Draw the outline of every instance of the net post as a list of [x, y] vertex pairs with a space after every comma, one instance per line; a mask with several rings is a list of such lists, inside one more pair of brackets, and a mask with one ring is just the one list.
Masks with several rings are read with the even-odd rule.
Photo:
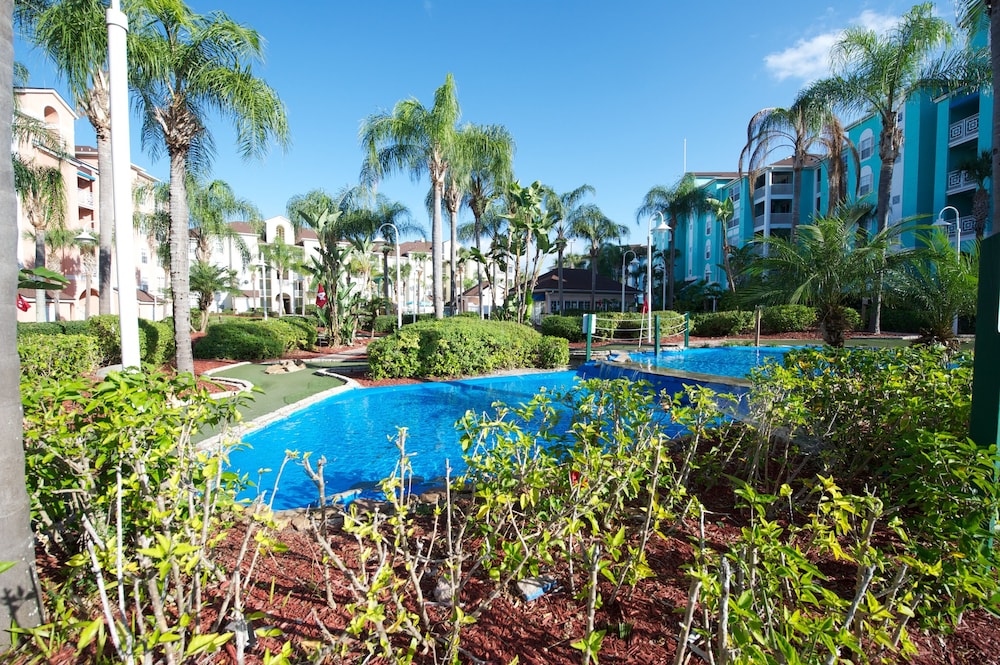
[[654, 336], [655, 334], [654, 353], [655, 357], [658, 357], [660, 355], [661, 345], [661, 330], [660, 325], [661, 321], [660, 316], [658, 314], [654, 316]]
[[689, 348], [690, 319], [690, 312], [684, 312], [684, 347], [685, 349]]

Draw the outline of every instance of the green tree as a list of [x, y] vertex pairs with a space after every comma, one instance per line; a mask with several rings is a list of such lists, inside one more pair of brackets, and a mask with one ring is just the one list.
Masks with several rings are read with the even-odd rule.
[[[0, 242], [0, 266], [5, 277], [0, 278], [0, 312], [6, 312], [0, 318], [0, 410], [5, 416], [0, 422], [0, 506], [4, 506], [0, 513], [0, 561], [13, 565], [0, 565], [0, 593], [6, 601], [0, 604], [0, 626], [6, 627], [15, 623], [23, 627], [37, 626], [42, 618], [41, 594], [35, 572], [34, 538], [30, 525], [30, 506], [25, 481], [25, 467], [22, 432], [19, 366], [16, 336], [17, 243], [16, 202], [12, 161], [0, 160], [0, 228], [3, 238]], [[10, 146], [12, 139], [11, 123], [14, 113], [12, 78], [13, 72], [13, 33], [12, 24], [13, 4], [12, 0], [0, 0], [0, 142]], [[10, 633], [3, 629], [0, 633], [0, 652], [10, 647]]]
[[666, 309], [672, 309], [674, 300], [676, 263], [678, 254], [676, 247], [676, 237], [681, 219], [711, 210], [708, 193], [698, 183], [693, 174], [687, 172], [673, 187], [655, 186], [648, 191], [641, 206], [637, 211], [637, 222], [641, 224], [648, 223], [650, 217], [658, 212], [664, 214], [669, 221], [670, 230], [667, 256], [668, 260], [667, 273], [667, 301], [664, 305]]
[[957, 345], [953, 330], [953, 322], [957, 316], [974, 315], [976, 310], [979, 267], [979, 242], [973, 243], [969, 251], [956, 255], [955, 247], [947, 233], [938, 228], [918, 238], [918, 250], [911, 260], [895, 271], [887, 285], [888, 299], [892, 303], [919, 310], [926, 316], [926, 326], [916, 343], [940, 343], [948, 345]]
[[[24, 213], [33, 230], [35, 249], [34, 266], [44, 268], [46, 264], [45, 238], [47, 230], [64, 228], [66, 209], [66, 192], [61, 170], [56, 166], [41, 165], [26, 161], [19, 157], [13, 159], [14, 181], [14, 189], [21, 200]], [[46, 302], [45, 291], [38, 289], [36, 293], [36, 320], [41, 322], [46, 320]]]
[[595, 311], [596, 301], [596, 284], [598, 268], [598, 259], [602, 246], [609, 242], [619, 240], [628, 233], [628, 227], [614, 222], [609, 218], [594, 204], [584, 204], [573, 209], [568, 220], [568, 230], [571, 237], [583, 239], [589, 244], [588, 253], [591, 272], [591, 300], [590, 307], [591, 311]]
[[229, 184], [221, 180], [213, 180], [206, 184], [197, 175], [189, 174], [186, 188], [191, 222], [190, 234], [195, 241], [195, 259], [205, 262], [209, 261], [212, 253], [212, 243], [216, 241], [225, 241], [234, 245], [245, 263], [249, 263], [251, 259], [249, 248], [239, 232], [235, 230], [229, 222], [237, 218], [248, 223], [259, 230], [263, 218], [256, 206], [250, 201], [237, 196]]
[[824, 341], [832, 346], [844, 346], [844, 333], [850, 328], [844, 311], [849, 301], [871, 295], [873, 284], [911, 259], [913, 251], [904, 251], [886, 255], [891, 241], [906, 229], [906, 224], [894, 225], [869, 237], [859, 226], [859, 222], [871, 214], [871, 205], [857, 205], [838, 209], [833, 215], [817, 216], [812, 224], [801, 226], [795, 241], [774, 236], [756, 239], [753, 243], [762, 249], [762, 254], [746, 268], [750, 276], [760, 278], [745, 288], [760, 302], [775, 304], [803, 304], [816, 307], [820, 330]]
[[236, 272], [232, 269], [219, 267], [205, 261], [198, 259], [191, 265], [190, 282], [191, 292], [196, 295], [201, 322], [199, 332], [203, 333], [207, 330], [209, 317], [209, 309], [217, 293], [239, 294], [240, 292], [235, 283], [237, 278]]
[[284, 293], [284, 280], [290, 271], [298, 270], [302, 265], [304, 256], [302, 248], [285, 243], [282, 237], [277, 237], [273, 243], [260, 245], [261, 258], [265, 266], [275, 270], [278, 276], [278, 305], [277, 310], [280, 318], [285, 312], [283, 295]]
[[[791, 218], [791, 236], [794, 240], [801, 213], [802, 172], [832, 126], [839, 127], [832, 109], [823, 97], [800, 94], [791, 106], [766, 108], [759, 111], [751, 118], [747, 128], [747, 141], [739, 158], [739, 170], [742, 176], [745, 164], [749, 172], [749, 180], [752, 191], [756, 178], [763, 168], [772, 162], [775, 151], [791, 149], [792, 157], [793, 184]], [[847, 138], [842, 135], [838, 146]], [[840, 161], [835, 166], [839, 169]]]
[[721, 200], [709, 197], [707, 201], [711, 207], [720, 225], [720, 230], [722, 242], [723, 262], [722, 266], [725, 274], [729, 290], [735, 292], [736, 290], [736, 283], [734, 274], [731, 266], [730, 259], [731, 248], [728, 242], [728, 225], [735, 213], [734, 204], [731, 198]]
[[990, 206], [990, 195], [987, 186], [987, 181], [992, 179], [992, 150], [983, 150], [979, 156], [965, 161], [958, 165], [959, 170], [964, 171], [976, 184], [977, 188], [973, 196], [973, 202], [972, 213], [975, 220], [975, 232], [977, 240], [982, 240], [985, 232], [986, 223], [989, 218]]
[[[88, 119], [95, 132], [98, 171], [107, 182], [111, 182], [112, 165], [111, 160], [109, 82], [107, 52], [106, 2], [99, 0], [36, 1], [17, 2], [16, 19], [27, 38], [45, 52], [65, 79], [76, 105]], [[99, 314], [110, 314], [112, 309], [111, 259], [113, 235], [113, 188], [101, 187], [98, 193], [99, 230], [98, 253]]]
[[429, 109], [413, 98], [398, 101], [391, 112], [373, 114], [363, 121], [360, 134], [362, 146], [367, 155], [362, 170], [362, 181], [375, 184], [383, 175], [397, 171], [406, 171], [416, 176], [426, 173], [430, 179], [432, 196], [432, 286], [435, 318], [443, 318], [443, 295], [442, 280], [443, 262], [442, 219], [441, 209], [447, 175], [458, 132], [457, 123], [461, 117], [453, 76], [449, 73], [444, 84], [435, 91], [434, 106]]
[[584, 196], [596, 194], [596, 190], [590, 184], [584, 184], [569, 192], [558, 194], [553, 190], [547, 188], [545, 202], [546, 208], [552, 216], [557, 230], [556, 246], [557, 254], [557, 272], [559, 310], [561, 314], [564, 308], [563, 283], [564, 255], [567, 242], [567, 226], [578, 213]]
[[256, 31], [234, 21], [220, 11], [207, 16], [195, 14], [180, 0], [159, 0], [154, 3], [143, 3], [141, 12], [132, 18], [149, 36], [142, 61], [145, 66], [132, 71], [132, 85], [138, 96], [143, 117], [143, 144], [155, 154], [165, 149], [170, 161], [170, 268], [177, 367], [180, 372], [194, 372], [190, 328], [188, 235], [190, 218], [186, 187], [189, 167], [197, 171], [207, 165], [213, 146], [207, 124], [211, 110], [233, 122], [239, 154], [246, 158], [262, 155], [273, 140], [283, 145], [288, 142], [288, 127], [284, 106], [273, 89], [253, 73], [252, 64], [262, 59], [262, 40]]
[[[884, 33], [862, 27], [848, 28], [831, 51], [834, 75], [811, 86], [810, 95], [825, 98], [850, 111], [874, 115], [880, 122], [878, 148], [880, 165], [875, 216], [879, 233], [889, 226], [890, 191], [895, 161], [899, 155], [903, 137], [902, 130], [896, 120], [898, 111], [911, 96], [923, 91], [945, 91], [980, 81], [977, 68], [964, 51], [951, 50], [935, 55], [942, 47], [951, 46], [953, 30], [944, 19], [935, 15], [933, 3], [927, 2], [913, 6], [895, 27]], [[880, 332], [882, 289], [875, 289], [871, 331]]]

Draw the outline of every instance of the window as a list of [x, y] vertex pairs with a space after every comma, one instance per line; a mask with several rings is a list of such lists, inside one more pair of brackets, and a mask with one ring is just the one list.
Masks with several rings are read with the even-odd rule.
[[705, 224], [705, 236], [711, 236], [712, 228], [714, 224], [714, 220], [710, 217], [706, 217]]
[[706, 239], [705, 244], [705, 260], [711, 260], [712, 247], [711, 240]]
[[704, 277], [705, 281], [712, 284], [712, 269], [710, 265], [705, 267]]
[[860, 160], [867, 160], [872, 156], [874, 144], [874, 134], [872, 129], [866, 129], [862, 134], [859, 143]]
[[866, 166], [861, 169], [858, 195], [863, 197], [871, 193], [873, 186], [873, 173], [871, 167]]
[[145, 264], [144, 265], [148, 263], [148, 254], [146, 250], [142, 248], [140, 256], [140, 260], [141, 264]]

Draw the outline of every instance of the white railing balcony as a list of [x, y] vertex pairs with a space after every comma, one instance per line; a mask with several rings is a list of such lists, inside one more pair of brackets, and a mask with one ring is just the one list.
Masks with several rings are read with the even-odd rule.
[[975, 180], [965, 171], [956, 170], [948, 172], [947, 176], [946, 193], [951, 194], [968, 190], [973, 189], [977, 186]]
[[88, 208], [88, 209], [94, 210], [94, 199], [93, 192], [89, 190], [78, 190], [78, 207]]
[[[975, 217], [970, 215], [959, 218], [959, 222], [961, 229], [961, 235], [962, 239], [974, 238], [975, 234]], [[949, 238], [954, 238], [955, 226], [951, 223], [953, 218], [949, 217], [943, 225]]]
[[979, 113], [957, 122], [949, 125], [948, 136], [948, 145], [952, 146], [978, 138], [979, 122]]
[[772, 227], [791, 226], [792, 218], [792, 213], [770, 213], [770, 226]]
[[781, 183], [779, 184], [774, 184], [770, 185], [770, 192], [772, 196], [778, 195], [779, 196], [790, 196], [793, 192], [793, 185], [789, 183]]

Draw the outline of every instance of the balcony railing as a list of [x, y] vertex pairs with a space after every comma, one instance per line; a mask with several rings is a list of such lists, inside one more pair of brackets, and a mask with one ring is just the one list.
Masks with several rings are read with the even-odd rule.
[[976, 181], [965, 171], [956, 170], [948, 172], [947, 177], [946, 193], [951, 194], [976, 188]]
[[974, 139], [978, 137], [979, 123], [979, 114], [975, 114], [957, 122], [949, 125], [948, 136], [948, 145], [953, 146]]
[[94, 199], [93, 192], [88, 190], [78, 190], [78, 206], [94, 210]]
[[[780, 227], [784, 226], [791, 227], [792, 213], [771, 213], [769, 217], [771, 227]], [[762, 229], [764, 225], [765, 215], [759, 215], [754, 217], [755, 229]]]

